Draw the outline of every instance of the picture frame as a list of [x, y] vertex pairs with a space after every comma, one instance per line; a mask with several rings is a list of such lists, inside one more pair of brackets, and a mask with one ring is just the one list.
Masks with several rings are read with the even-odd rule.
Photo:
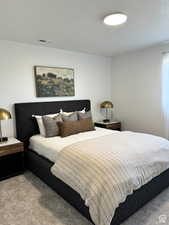
[[59, 67], [39, 66], [34, 66], [34, 70], [36, 89], [36, 96], [39, 97], [56, 97], [71, 96], [75, 96], [74, 74], [74, 70], [73, 68]]

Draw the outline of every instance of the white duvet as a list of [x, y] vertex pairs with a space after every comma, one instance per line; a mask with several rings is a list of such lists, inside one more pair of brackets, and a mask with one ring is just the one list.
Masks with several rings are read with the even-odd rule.
[[169, 141], [162, 138], [151, 135], [131, 132], [117, 132], [108, 134], [82, 141], [78, 141], [67, 146], [58, 153], [55, 163], [51, 170], [53, 174], [71, 187], [80, 194], [85, 203], [89, 208], [90, 215], [93, 221], [96, 225], [110, 225], [112, 219], [115, 211], [119, 204], [125, 201], [126, 197], [134, 191], [151, 180], [153, 178], [169, 168]]
[[47, 138], [44, 137], [39, 134], [35, 135], [30, 138], [30, 144], [29, 148], [33, 150], [38, 153], [38, 154], [43, 156], [50, 160], [50, 161], [55, 162], [59, 152], [65, 147], [77, 142], [94, 138], [104, 136], [110, 134], [120, 132], [118, 131], [105, 129], [96, 127], [94, 131], [85, 132], [73, 135], [66, 137], [63, 138], [59, 136]]

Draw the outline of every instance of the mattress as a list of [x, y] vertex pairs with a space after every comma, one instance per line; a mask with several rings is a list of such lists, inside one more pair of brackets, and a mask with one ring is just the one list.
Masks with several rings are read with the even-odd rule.
[[110, 134], [120, 132], [118, 131], [101, 128], [96, 127], [94, 131], [85, 132], [77, 134], [62, 138], [63, 137], [58, 136], [54, 137], [46, 138], [40, 135], [40, 134], [32, 136], [30, 139], [30, 143], [29, 148], [33, 150], [40, 155], [41, 155], [46, 158], [53, 162], [55, 162], [58, 154], [63, 148], [75, 143], [86, 140], [103, 136]]

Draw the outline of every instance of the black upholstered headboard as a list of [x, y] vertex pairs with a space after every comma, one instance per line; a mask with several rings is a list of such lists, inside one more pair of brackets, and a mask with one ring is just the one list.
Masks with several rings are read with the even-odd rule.
[[60, 111], [61, 108], [62, 110], [67, 112], [76, 111], [82, 110], [85, 107], [87, 111], [90, 110], [90, 100], [74, 100], [70, 101], [63, 101], [47, 102], [43, 102], [23, 103], [18, 103], [14, 105], [15, 109], [16, 125], [17, 139], [18, 139], [23, 142], [24, 142], [25, 146], [27, 146], [29, 142], [29, 138], [35, 134], [39, 133], [38, 125], [37, 124], [34, 118], [32, 118], [32, 115], [42, 115], [56, 113]]

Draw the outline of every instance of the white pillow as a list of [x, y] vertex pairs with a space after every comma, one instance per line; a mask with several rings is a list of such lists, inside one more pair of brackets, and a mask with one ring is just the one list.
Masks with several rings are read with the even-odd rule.
[[[63, 115], [68, 116], [72, 114], [73, 113], [75, 112], [65, 112], [61, 109], [60, 108], [60, 113]], [[84, 113], [85, 113], [85, 109], [87, 108], [85, 108], [82, 110], [77, 112]]]
[[45, 136], [45, 128], [43, 123], [42, 116], [34, 115], [31, 116], [34, 117], [35, 117], [37, 121], [40, 133], [42, 136]]
[[84, 113], [86, 112], [86, 108], [85, 108], [80, 111], [77, 112]]
[[60, 114], [67, 116], [71, 115], [73, 112], [64, 112], [61, 108], [60, 110]]
[[[42, 116], [36, 115], [32, 115], [32, 117], [35, 117], [37, 121], [39, 129], [41, 135], [45, 137], [46, 135], [45, 128], [43, 123]], [[60, 113], [55, 113], [57, 114], [49, 114], [44, 116], [52, 117], [51, 118], [56, 116]]]

